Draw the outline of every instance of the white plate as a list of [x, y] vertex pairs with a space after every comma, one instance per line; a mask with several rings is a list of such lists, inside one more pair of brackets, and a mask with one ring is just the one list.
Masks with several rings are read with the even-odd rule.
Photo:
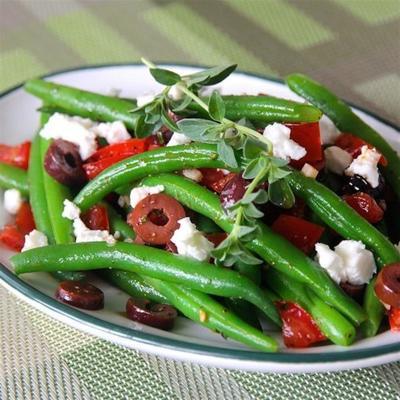
[[[57, 282], [47, 274], [41, 273], [23, 275], [22, 279], [16, 277], [5, 266], [0, 266], [0, 282], [9, 288], [12, 292], [43, 312], [80, 330], [125, 346], [167, 357], [219, 367], [268, 372], [312, 372], [333, 371], [370, 366], [400, 360], [400, 351], [399, 334], [385, 332], [373, 338], [360, 340], [349, 348], [329, 345], [300, 350], [283, 349], [280, 353], [272, 354], [253, 351], [232, 341], [225, 340], [220, 336], [205, 329], [183, 318], [179, 318], [173, 332], [165, 332], [135, 323], [122, 316], [127, 297], [123, 292], [102, 282], [95, 283], [105, 291], [106, 302], [104, 310], [95, 312], [84, 312], [60, 303], [52, 298]], [[153, 80], [146, 68], [140, 65], [110, 65], [81, 68], [52, 74], [48, 79], [60, 83], [107, 94], [112, 89], [122, 89], [121, 97], [132, 97], [157, 90], [161, 87]], [[0, 98], [1, 143], [15, 144], [32, 137], [38, 126], [39, 117], [36, 109], [41, 105], [38, 100], [24, 92], [21, 87], [16, 87], [2, 94]], [[266, 93], [276, 96], [297, 99], [282, 83], [274, 80], [243, 73], [235, 73], [221, 85], [224, 93], [240, 94], [245, 92], [249, 94]], [[369, 113], [357, 110], [358, 114], [390, 141], [393, 146], [400, 150], [400, 136], [398, 130], [386, 122]], [[197, 68], [186, 66], [168, 66], [180, 73], [194, 72]], [[7, 266], [10, 252], [0, 249], [0, 262]], [[7, 218], [0, 203], [0, 226]]]

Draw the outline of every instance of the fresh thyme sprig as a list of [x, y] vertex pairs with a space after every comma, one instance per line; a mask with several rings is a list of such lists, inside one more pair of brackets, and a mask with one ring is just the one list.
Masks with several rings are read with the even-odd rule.
[[[287, 161], [273, 157], [273, 149], [270, 141], [243, 121], [236, 122], [225, 118], [225, 104], [218, 91], [213, 91], [207, 103], [197, 95], [202, 87], [216, 84], [222, 81], [234, 71], [235, 65], [212, 68], [192, 74], [182, 76], [172, 71], [160, 68], [146, 60], [142, 60], [149, 68], [152, 75], [156, 81], [166, 86], [160, 94], [147, 104], [132, 111], [144, 111], [143, 127], [150, 127], [154, 131], [165, 125], [173, 131], [182, 133], [194, 140], [199, 142], [216, 144], [219, 157], [224, 161], [227, 166], [234, 169], [243, 168], [243, 178], [251, 181], [247, 187], [243, 198], [228, 208], [227, 212], [233, 221], [233, 229], [226, 239], [213, 251], [213, 255], [217, 262], [230, 266], [239, 261], [249, 264], [257, 264], [262, 262], [246, 249], [245, 244], [255, 236], [259, 230], [256, 220], [264, 216], [256, 205], [262, 204], [268, 201], [285, 208], [290, 208], [294, 202], [294, 196], [285, 178], [291, 171], [286, 167]], [[186, 111], [192, 101], [196, 103], [209, 115], [210, 119], [188, 118], [175, 122], [169, 117], [169, 110], [176, 111]], [[173, 87], [183, 95], [179, 101], [171, 99], [170, 92]], [[259, 187], [264, 182], [268, 182], [268, 191]]]

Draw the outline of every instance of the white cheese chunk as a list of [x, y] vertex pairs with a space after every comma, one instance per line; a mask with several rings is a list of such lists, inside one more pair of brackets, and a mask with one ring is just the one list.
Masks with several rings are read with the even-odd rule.
[[62, 217], [66, 218], [73, 221], [73, 225], [74, 235], [76, 239], [76, 242], [91, 242], [104, 241], [110, 244], [114, 244], [115, 240], [114, 236], [110, 234], [107, 230], [92, 230], [88, 228], [80, 218], [81, 210], [72, 202], [65, 198], [64, 203], [64, 209], [62, 213]]
[[80, 208], [74, 204], [74, 203], [67, 199], [65, 199], [63, 203], [64, 204], [64, 208], [62, 213], [62, 217], [66, 218], [70, 220], [78, 219], [80, 216]]
[[369, 282], [376, 271], [376, 264], [372, 252], [366, 249], [364, 244], [360, 241], [348, 240], [342, 240], [335, 248], [335, 252], [342, 258], [346, 273], [347, 281], [348, 282], [354, 285], [361, 285]]
[[155, 96], [154, 94], [146, 94], [136, 97], [137, 107], [141, 107], [152, 102], [154, 100]]
[[305, 163], [301, 170], [302, 174], [306, 176], [314, 179], [318, 176], [319, 171], [311, 165], [307, 163]]
[[168, 97], [173, 100], [176, 101], [182, 100], [184, 98], [185, 94], [180, 87], [175, 84], [170, 89], [168, 93]]
[[340, 132], [329, 118], [325, 115], [323, 115], [319, 122], [321, 141], [323, 145], [332, 144], [333, 144], [340, 134]]
[[379, 171], [377, 166], [379, 161], [382, 155], [374, 149], [369, 149], [366, 145], [361, 148], [361, 154], [355, 159], [353, 161], [349, 167], [345, 170], [345, 174], [349, 176], [359, 175], [366, 179], [368, 183], [373, 187], [371, 188], [376, 188], [379, 184]]
[[296, 160], [300, 159], [306, 155], [306, 150], [301, 146], [294, 141], [290, 139], [290, 128], [289, 128], [282, 124], [277, 123], [273, 123], [265, 128], [263, 134], [273, 145], [273, 156], [284, 159], [289, 161], [291, 159]]
[[336, 146], [330, 146], [324, 150], [325, 162], [326, 168], [331, 171], [341, 176], [344, 172], [351, 164], [353, 159], [351, 155], [346, 151]]
[[340, 256], [333, 251], [326, 245], [322, 243], [318, 243], [314, 246], [317, 253], [315, 258], [322, 268], [324, 268], [332, 279], [338, 284], [346, 279], [344, 269], [343, 262]]
[[186, 217], [178, 221], [180, 226], [174, 233], [170, 241], [175, 244], [177, 248], [178, 254], [190, 257], [202, 261], [208, 260], [211, 252], [213, 250], [214, 246], [196, 227], [190, 220], [190, 218]]
[[157, 186], [148, 187], [150, 186], [145, 186], [137, 187], [132, 189], [130, 195], [130, 204], [132, 208], [136, 207], [137, 204], [142, 200], [148, 196], [153, 194], [157, 194], [163, 192], [164, 190], [164, 186], [162, 185], [155, 185]]
[[131, 137], [124, 124], [121, 120], [109, 123], [100, 123], [92, 128], [92, 131], [98, 136], [105, 138], [109, 144], [114, 144], [122, 142], [131, 139]]
[[318, 242], [315, 247], [317, 253], [316, 260], [328, 273], [336, 283], [345, 282], [355, 285], [360, 285], [368, 283], [371, 279], [376, 271], [376, 264], [372, 253], [366, 249], [364, 244], [360, 241], [348, 240], [343, 240], [336, 246], [334, 251], [330, 249], [327, 245]]
[[167, 144], [166, 146], [172, 146], [188, 144], [191, 142], [191, 139], [185, 135], [177, 132], [174, 132], [171, 138]]
[[25, 242], [23, 247], [21, 251], [23, 252], [32, 249], [40, 247], [43, 247], [48, 245], [48, 240], [45, 234], [35, 229], [25, 236]]
[[201, 182], [203, 176], [200, 170], [196, 169], [186, 169], [182, 170], [182, 175], [189, 179], [190, 179], [196, 182]]
[[91, 156], [97, 149], [96, 135], [89, 127], [89, 120], [85, 120], [80, 118], [67, 116], [59, 113], [54, 113], [39, 133], [44, 139], [62, 139], [68, 141], [77, 145], [82, 159], [85, 160]]
[[7, 212], [14, 215], [17, 214], [21, 207], [24, 201], [24, 199], [20, 191], [16, 189], [9, 189], [4, 192], [4, 207]]
[[73, 221], [74, 236], [75, 235], [77, 243], [82, 242], [96, 242], [103, 241], [109, 244], [115, 244], [116, 241], [113, 235], [112, 235], [106, 230], [92, 230], [87, 227], [79, 217]]

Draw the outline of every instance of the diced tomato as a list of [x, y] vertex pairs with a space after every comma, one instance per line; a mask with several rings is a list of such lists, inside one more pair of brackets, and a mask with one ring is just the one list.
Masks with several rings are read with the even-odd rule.
[[304, 217], [306, 209], [306, 204], [304, 200], [300, 198], [296, 198], [294, 206], [290, 209], [286, 210], [287, 213], [295, 217], [302, 218]]
[[308, 254], [313, 250], [315, 245], [323, 234], [325, 228], [300, 218], [291, 215], [281, 214], [275, 221], [272, 226], [272, 229], [283, 236], [289, 241], [305, 253]]
[[206, 237], [210, 242], [214, 244], [215, 247], [218, 247], [222, 241], [223, 242], [227, 237], [227, 234], [224, 232], [217, 232], [215, 233], [211, 233], [206, 235]]
[[375, 199], [368, 194], [363, 192], [359, 192], [351, 195], [346, 195], [343, 197], [347, 204], [348, 204], [359, 214], [364, 218], [371, 223], [376, 223], [382, 220], [384, 213], [382, 209], [375, 200]]
[[103, 171], [109, 167], [130, 156], [128, 156], [124, 157], [116, 156], [115, 157], [111, 157], [107, 158], [97, 161], [89, 163], [83, 164], [83, 168], [85, 172], [87, 177], [89, 180], [93, 179]]
[[285, 124], [291, 129], [290, 138], [300, 145], [306, 149], [307, 153], [304, 157], [299, 160], [292, 160], [290, 164], [295, 168], [301, 169], [305, 163], [311, 164], [315, 162], [323, 160], [323, 153], [321, 141], [319, 123], [315, 122], [313, 123]]
[[[335, 140], [335, 145], [341, 148], [351, 154], [354, 159], [361, 153], [361, 149], [365, 144], [370, 148], [374, 148], [369, 143], [358, 137], [349, 133], [343, 133]], [[382, 166], [387, 166], [387, 162], [386, 158], [382, 155], [379, 162]]]
[[129, 140], [111, 145], [106, 146], [96, 151], [83, 166], [84, 169], [88, 178], [92, 179], [104, 170], [114, 164], [122, 160], [137, 154], [147, 151], [149, 146], [149, 141], [146, 139], [129, 139]]
[[87, 211], [82, 215], [82, 219], [85, 224], [89, 229], [96, 230], [109, 230], [110, 226], [109, 223], [109, 219], [108, 215], [107, 210], [104, 206], [100, 205], [94, 205]]
[[18, 228], [15, 224], [10, 224], [3, 227], [0, 231], [0, 242], [2, 243], [12, 250], [17, 251], [21, 251], [24, 245], [25, 240], [24, 235]]
[[24, 235], [25, 235], [29, 233], [36, 228], [35, 223], [31, 208], [29, 203], [28, 202], [24, 202], [21, 206], [16, 215], [15, 223], [20, 232]]
[[237, 174], [231, 173], [225, 174], [221, 169], [203, 168], [199, 170], [201, 171], [203, 177], [201, 183], [203, 185], [217, 193], [221, 193], [223, 189], [229, 180], [233, 178]]
[[137, 139], [133, 138], [135, 139], [130, 139], [123, 142], [118, 143], [106, 146], [96, 151], [88, 160], [88, 162], [93, 162], [109, 158], [118, 156], [126, 158], [127, 157], [144, 152], [148, 146], [146, 139]]
[[393, 332], [394, 331], [400, 332], [400, 308], [394, 308], [392, 307], [389, 312], [389, 320], [390, 328]]
[[308, 347], [316, 343], [321, 342], [326, 340], [326, 336], [322, 333], [310, 314], [297, 304], [292, 302], [283, 301], [275, 302], [283, 322], [282, 333], [285, 345], [291, 348], [303, 348]]
[[32, 142], [25, 142], [16, 146], [12, 146], [0, 144], [0, 162], [18, 167], [24, 169], [28, 168], [31, 143]]
[[146, 151], [150, 151], [152, 150], [163, 146], [160, 142], [160, 141], [157, 135], [151, 135], [146, 138]]

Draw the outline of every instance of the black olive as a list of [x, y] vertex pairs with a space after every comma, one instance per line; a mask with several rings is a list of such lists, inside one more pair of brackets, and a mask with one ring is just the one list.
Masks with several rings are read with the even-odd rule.
[[351, 176], [349, 177], [345, 177], [345, 183], [342, 189], [342, 194], [352, 194], [360, 192], [366, 193], [375, 198], [379, 198], [383, 193], [385, 182], [383, 177], [380, 173], [379, 178], [379, 183], [377, 187], [373, 188], [362, 176], [358, 175]]
[[227, 182], [220, 195], [220, 200], [223, 207], [228, 208], [238, 201], [242, 199], [246, 191], [246, 187], [250, 183], [244, 179], [241, 175], [236, 175], [231, 179]]
[[169, 330], [173, 328], [174, 322], [177, 316], [177, 310], [172, 306], [165, 304], [152, 304], [148, 299], [130, 298], [127, 302], [126, 307], [126, 311], [128, 318], [138, 322], [164, 330]]
[[56, 139], [52, 143], [47, 150], [44, 161], [44, 166], [48, 174], [60, 183], [69, 186], [75, 186], [82, 185], [86, 180], [86, 175], [82, 165], [83, 163], [76, 145], [70, 142], [60, 139]]

